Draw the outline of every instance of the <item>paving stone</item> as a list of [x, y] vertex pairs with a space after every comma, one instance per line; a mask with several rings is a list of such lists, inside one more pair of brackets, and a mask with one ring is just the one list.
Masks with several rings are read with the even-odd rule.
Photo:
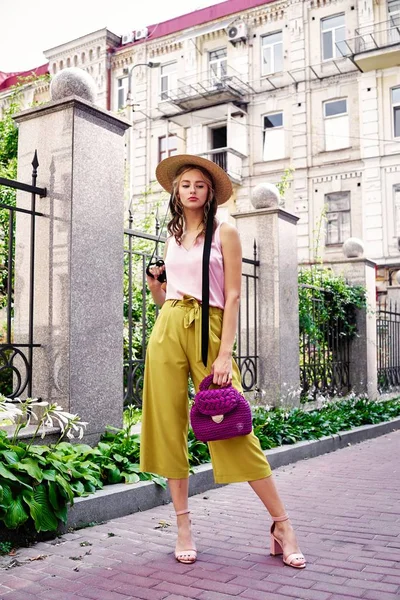
[[[6, 600], [185, 600], [224, 600], [235, 598], [263, 600], [395, 600], [400, 597], [400, 577], [396, 569], [400, 555], [400, 493], [396, 473], [400, 459], [400, 431], [276, 470], [275, 475], [278, 487], [299, 537], [299, 543], [308, 561], [307, 569], [299, 571], [283, 565], [282, 558], [269, 556], [268, 533], [270, 518], [248, 484], [232, 484], [190, 498], [199, 561], [192, 565], [179, 564], [174, 557], [176, 526], [172, 505], [161, 506], [66, 535], [52, 543], [42, 542], [30, 548], [18, 550], [19, 567], [0, 572], [0, 598]], [[161, 520], [171, 524], [166, 530], [156, 528]], [[90, 542], [91, 546], [80, 547], [81, 541]], [[32, 560], [43, 555], [43, 560]]]

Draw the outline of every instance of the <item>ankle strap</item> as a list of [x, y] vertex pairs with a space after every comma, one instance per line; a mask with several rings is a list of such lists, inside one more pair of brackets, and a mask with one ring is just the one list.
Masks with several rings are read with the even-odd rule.
[[287, 513], [282, 516], [278, 517], [271, 516], [272, 520], [275, 522], [280, 522], [288, 520], [289, 518], [288, 514]]
[[190, 512], [190, 510], [188, 509], [184, 509], [186, 510], [176, 511], [176, 516], [184, 515], [185, 514], [189, 514]]

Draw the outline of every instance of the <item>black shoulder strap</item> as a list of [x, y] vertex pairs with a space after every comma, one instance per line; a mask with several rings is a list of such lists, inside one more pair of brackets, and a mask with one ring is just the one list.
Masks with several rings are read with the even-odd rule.
[[207, 221], [205, 239], [203, 252], [202, 275], [202, 310], [201, 353], [204, 366], [207, 366], [209, 335], [209, 264], [214, 222], [214, 218], [210, 211]]

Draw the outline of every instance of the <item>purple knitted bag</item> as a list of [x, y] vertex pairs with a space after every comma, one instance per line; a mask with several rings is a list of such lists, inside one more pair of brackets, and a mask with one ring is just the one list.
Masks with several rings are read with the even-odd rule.
[[248, 435], [252, 430], [252, 417], [250, 405], [244, 397], [231, 385], [214, 389], [208, 389], [214, 379], [212, 374], [204, 378], [200, 385], [199, 390], [195, 396], [190, 413], [191, 426], [195, 435], [198, 440], [205, 442], [227, 439], [238, 436]]

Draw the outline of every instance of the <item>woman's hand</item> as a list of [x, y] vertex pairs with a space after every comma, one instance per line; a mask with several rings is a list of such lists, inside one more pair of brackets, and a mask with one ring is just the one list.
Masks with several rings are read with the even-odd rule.
[[158, 281], [158, 277], [165, 271], [165, 265], [164, 265], [160, 267], [154, 265], [148, 269], [152, 273], [153, 277], [150, 277], [150, 276], [146, 274], [146, 278], [148, 286], [149, 286], [150, 290], [155, 290], [161, 288], [163, 284], [162, 284]]
[[213, 374], [213, 383], [222, 386], [226, 386], [231, 384], [232, 378], [232, 357], [231, 353], [228, 354], [218, 355], [212, 366], [211, 371]]

